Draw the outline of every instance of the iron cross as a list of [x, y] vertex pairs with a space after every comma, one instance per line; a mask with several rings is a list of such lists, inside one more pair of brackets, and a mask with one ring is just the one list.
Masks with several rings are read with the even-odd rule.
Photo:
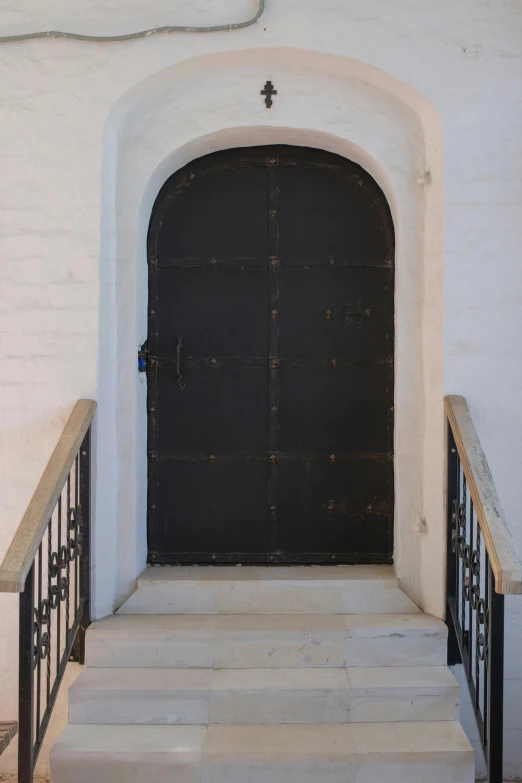
[[269, 79], [265, 84], [264, 89], [261, 90], [261, 95], [265, 95], [265, 102], [266, 108], [270, 108], [273, 102], [272, 100], [272, 96], [277, 94], [277, 90], [274, 90], [272, 82]]

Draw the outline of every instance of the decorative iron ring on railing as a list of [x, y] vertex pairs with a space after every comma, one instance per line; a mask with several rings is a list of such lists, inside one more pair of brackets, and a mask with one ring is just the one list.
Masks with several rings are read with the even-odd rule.
[[60, 603], [60, 589], [58, 584], [51, 585], [50, 594], [50, 602], [52, 610], [56, 610]]
[[[45, 660], [49, 653], [50, 646], [49, 623], [50, 618], [49, 611], [50, 603], [46, 598], [41, 602], [40, 610], [34, 609], [33, 638], [33, 668], [36, 668], [39, 659]], [[44, 626], [47, 630], [43, 631]]]
[[76, 558], [77, 554], [76, 549], [76, 540], [70, 537], [69, 537], [67, 542], [68, 558], [69, 563], [73, 562]]
[[78, 531], [76, 539], [76, 544], [77, 558], [81, 558], [83, 550], [82, 546], [83, 540], [83, 535]]
[[50, 651], [50, 636], [48, 631], [45, 631], [40, 638], [40, 658], [43, 660], [47, 659]]
[[471, 581], [469, 576], [465, 576], [463, 580], [463, 597], [466, 602], [470, 600], [470, 583]]
[[[39, 654], [41, 659], [45, 660], [49, 654], [50, 646], [50, 635], [49, 631], [50, 623], [50, 619], [52, 608], [51, 603], [49, 599], [43, 599], [40, 606], [39, 615], [39, 625], [40, 629], [39, 642]], [[45, 626], [46, 630], [42, 631]]]
[[486, 646], [485, 637], [482, 632], [478, 632], [476, 638], [476, 653], [478, 661], [484, 662], [485, 660]]
[[58, 576], [60, 568], [60, 563], [57, 551], [53, 551], [50, 556], [49, 563], [49, 573], [50, 577], [54, 579]]
[[40, 615], [39, 619], [42, 626], [49, 624], [50, 619], [51, 605], [49, 599], [43, 599], [41, 603], [40, 610]]
[[478, 584], [474, 584], [471, 588], [470, 602], [472, 610], [476, 610], [478, 603], [480, 599], [480, 588]]
[[60, 572], [66, 569], [70, 561], [70, 550], [64, 543], [60, 548], [60, 552], [52, 552], [49, 567], [49, 575], [50, 579], [58, 581], [50, 585], [49, 596], [51, 609], [56, 609], [59, 605], [61, 601], [65, 601], [69, 594], [69, 582], [66, 576], [60, 577]]
[[75, 561], [78, 555], [77, 539], [69, 538], [68, 542], [69, 562], [71, 563]]
[[69, 556], [68, 550], [65, 544], [60, 547], [60, 551], [59, 560], [60, 569], [66, 569], [69, 561]]
[[41, 627], [39, 614], [35, 607], [34, 611], [33, 630], [33, 669], [36, 667], [40, 656], [40, 647]]
[[69, 596], [69, 581], [67, 577], [62, 577], [60, 580], [59, 592], [60, 596], [60, 601], [66, 601]]
[[72, 506], [68, 508], [67, 517], [67, 524], [68, 530], [74, 530], [76, 526], [76, 517], [75, 510]]
[[[483, 662], [487, 670], [488, 663], [489, 641], [489, 609], [487, 609], [485, 614], [482, 612], [480, 621], [477, 615], [476, 650], [476, 654], [479, 661]], [[480, 631], [480, 626], [484, 624], [484, 632]]]

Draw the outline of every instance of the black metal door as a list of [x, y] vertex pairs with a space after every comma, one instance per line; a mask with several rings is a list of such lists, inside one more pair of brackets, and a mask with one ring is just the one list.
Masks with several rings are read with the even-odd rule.
[[391, 563], [393, 524], [393, 261], [394, 245], [392, 221], [385, 197], [373, 179], [358, 166], [338, 156], [311, 149], [280, 146], [230, 150], [198, 159], [168, 179], [154, 205], [148, 240], [149, 278], [148, 394], [148, 537], [150, 562], [222, 562]]

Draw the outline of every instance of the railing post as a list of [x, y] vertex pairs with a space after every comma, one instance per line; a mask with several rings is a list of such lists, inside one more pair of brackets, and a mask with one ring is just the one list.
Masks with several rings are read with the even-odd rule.
[[91, 427], [89, 427], [82, 443], [79, 454], [80, 475], [79, 492], [79, 500], [81, 512], [81, 531], [80, 586], [79, 595], [84, 605], [73, 656], [74, 660], [83, 665], [85, 664], [85, 637], [87, 628], [90, 622], [90, 518], [91, 486]]
[[487, 739], [487, 755], [488, 777], [489, 783], [502, 783], [503, 779], [503, 714], [504, 674], [504, 596], [495, 592], [495, 580], [491, 571], [489, 582], [487, 642], [488, 682]]
[[453, 504], [458, 502], [459, 462], [456, 444], [449, 422], [447, 422], [447, 443], [446, 448], [447, 452], [446, 461], [447, 466], [446, 487], [447, 492], [446, 503], [446, 556], [447, 560], [446, 571], [447, 578], [446, 587], [446, 623], [448, 627], [448, 639], [447, 662], [449, 666], [462, 663], [450, 607], [450, 600], [457, 601], [457, 566], [458, 558], [452, 549], [452, 538], [453, 526], [457, 524], [457, 520], [453, 518], [455, 511]]
[[19, 723], [18, 756], [18, 783], [33, 783], [34, 721], [34, 562], [25, 580], [24, 591], [20, 594], [19, 605], [19, 712], [18, 719]]

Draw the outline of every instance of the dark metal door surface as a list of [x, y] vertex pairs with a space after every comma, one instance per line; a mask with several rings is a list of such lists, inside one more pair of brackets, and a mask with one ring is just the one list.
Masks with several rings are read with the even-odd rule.
[[149, 277], [148, 392], [148, 562], [391, 563], [393, 527], [393, 449], [394, 243], [391, 215], [383, 193], [368, 173], [346, 159], [318, 150], [280, 146], [229, 150], [199, 159], [168, 179], [154, 205], [148, 240]]

